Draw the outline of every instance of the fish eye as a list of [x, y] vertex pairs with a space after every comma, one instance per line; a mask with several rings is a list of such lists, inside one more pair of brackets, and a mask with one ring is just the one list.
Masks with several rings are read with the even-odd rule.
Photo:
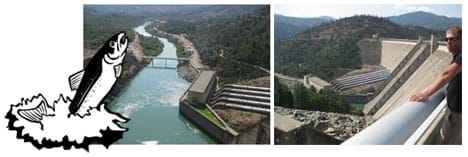
[[122, 44], [122, 45], [126, 43], [127, 39], [128, 38], [123, 38], [120, 40], [120, 44]]
[[114, 41], [110, 41], [109, 46], [114, 48], [116, 44]]

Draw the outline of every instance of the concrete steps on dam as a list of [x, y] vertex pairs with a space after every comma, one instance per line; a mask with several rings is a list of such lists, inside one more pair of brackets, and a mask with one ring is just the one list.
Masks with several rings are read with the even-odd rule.
[[384, 75], [389, 73], [389, 70], [379, 70], [377, 71], [372, 72], [356, 75], [355, 75], [343, 78], [337, 79], [333, 81], [330, 82], [333, 84], [338, 83], [338, 82], [342, 83], [346, 83], [351, 82], [362, 79], [363, 78], [367, 78], [375, 76]]
[[248, 86], [238, 85], [225, 85], [216, 92], [211, 99], [210, 104], [212, 108], [228, 108], [235, 109], [243, 111], [252, 112], [269, 115], [270, 111], [270, 99], [269, 88]]
[[253, 90], [256, 91], [270, 92], [270, 88], [262, 87], [247, 86], [241, 85], [232, 84], [228, 84], [223, 87], [229, 87], [237, 89]]
[[268, 97], [270, 97], [270, 92], [260, 91], [249, 89], [241, 89], [233, 87], [227, 86], [223, 87], [222, 87], [212, 96], [215, 97], [223, 92], [228, 92], [241, 94], [257, 96]]
[[402, 61], [398, 64], [397, 68], [393, 71], [380, 90], [378, 90], [373, 99], [364, 106], [363, 112], [367, 115], [372, 115], [377, 112], [396, 91], [412, 74], [427, 58], [430, 54], [430, 47], [426, 42], [416, 46], [420, 47], [416, 50], [407, 54]]
[[401, 86], [386, 102], [373, 116], [376, 120], [377, 119], [408, 101], [409, 98], [414, 94], [423, 90], [427, 87], [449, 66], [452, 59], [451, 54], [447, 50], [445, 46], [438, 46], [440, 47], [423, 62], [413, 73]]
[[214, 104], [212, 108], [226, 108], [235, 109], [243, 111], [252, 112], [268, 115], [270, 114], [270, 109], [268, 108], [264, 108], [249, 106], [232, 103], [228, 103], [220, 102], [215, 104]]
[[270, 100], [270, 98], [268, 97], [257, 96], [241, 94], [229, 92], [223, 92], [221, 93], [216, 95], [216, 97], [213, 97], [212, 100], [213, 101], [221, 97], [228, 97], [242, 99], [257, 101], [264, 102], [269, 102]]
[[368, 73], [357, 75], [335, 80], [331, 82], [332, 86], [332, 90], [340, 92], [341, 91], [354, 87], [373, 83], [385, 80], [385, 79], [389, 76], [390, 72], [389, 70], [378, 70], [380, 71], [376, 71]]
[[264, 108], [270, 108], [269, 100], [268, 102], [266, 102], [256, 101], [243, 99], [228, 97], [223, 97], [225, 96], [221, 97], [220, 97], [212, 101], [212, 104], [215, 104], [219, 102], [224, 102], [237, 104], [246, 106], [250, 106]]
[[[402, 63], [406, 64], [410, 58], [419, 49], [421, 41], [417, 40], [397, 39], [386, 38], [382, 38], [378, 40], [372, 39], [364, 39], [359, 42], [358, 45], [361, 51], [361, 58], [364, 64], [373, 65], [378, 65], [382, 66], [385, 70], [379, 71], [369, 72], [365, 74], [356, 75], [348, 77], [335, 80], [331, 82], [331, 90], [337, 92], [341, 92], [348, 89], [384, 81], [383, 84], [387, 84], [389, 81], [386, 79], [393, 78], [395, 74], [392, 75], [392, 73], [398, 73], [402, 68]], [[384, 88], [381, 88], [374, 93], [374, 95], [378, 95], [378, 92]]]

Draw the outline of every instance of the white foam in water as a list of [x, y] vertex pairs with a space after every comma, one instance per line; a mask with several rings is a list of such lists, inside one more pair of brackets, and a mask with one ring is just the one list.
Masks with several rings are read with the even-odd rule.
[[144, 106], [136, 103], [131, 103], [127, 105], [122, 105], [122, 106], [118, 111], [127, 117], [130, 117], [131, 113], [143, 107]]
[[159, 144], [159, 141], [155, 140], [151, 141], [145, 141], [141, 142], [142, 144], [149, 145], [154, 145]]
[[34, 96], [32, 100], [26, 99], [16, 106], [12, 106], [12, 114], [17, 117], [18, 120], [14, 121], [13, 126], [17, 128], [23, 127], [22, 136], [28, 135], [42, 144], [43, 140], [47, 140], [57, 142], [61, 142], [63, 138], [67, 136], [70, 142], [82, 143], [87, 136], [89, 138], [94, 137], [101, 138], [102, 134], [100, 131], [108, 129], [115, 131], [125, 131], [126, 129], [118, 125], [118, 123], [123, 123], [128, 120], [123, 119], [116, 114], [109, 112], [104, 108], [104, 104], [98, 105], [101, 107], [88, 110], [92, 114], [81, 118], [76, 115], [72, 115], [68, 116], [69, 112], [68, 108], [71, 102], [60, 96], [59, 100], [48, 106], [55, 107], [55, 111], [52, 116], [43, 116], [41, 122], [43, 126], [42, 130], [40, 123], [34, 123], [27, 120], [18, 115], [18, 109], [30, 109], [35, 107], [43, 101], [43, 97], [35, 98]]
[[[173, 84], [172, 82], [173, 85], [167, 88], [165, 93], [172, 93], [174, 94], [167, 95], [165, 99], [159, 99], [158, 101], [165, 106], [172, 107], [177, 107], [179, 106], [179, 102], [180, 98], [179, 96], [183, 94], [185, 91], [185, 85], [181, 84]], [[171, 84], [169, 81], [166, 83]]]
[[186, 122], [185, 123], [187, 128], [193, 132], [193, 133], [197, 134], [201, 133], [200, 132], [197, 128], [193, 127], [190, 123]]

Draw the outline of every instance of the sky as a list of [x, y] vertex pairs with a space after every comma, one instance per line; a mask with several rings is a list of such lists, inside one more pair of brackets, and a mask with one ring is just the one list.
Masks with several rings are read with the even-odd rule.
[[433, 13], [437, 15], [441, 15], [451, 17], [462, 17], [462, 5], [458, 4], [435, 4], [413, 5], [402, 5], [380, 4], [361, 4], [357, 5], [347, 4], [330, 4], [308, 5], [285, 4], [283, 5], [275, 5], [275, 14], [279, 14], [287, 16], [298, 17], [307, 17], [330, 16], [336, 18], [348, 17], [360, 14], [372, 15], [377, 16], [384, 17], [404, 14], [409, 12], [422, 11]]

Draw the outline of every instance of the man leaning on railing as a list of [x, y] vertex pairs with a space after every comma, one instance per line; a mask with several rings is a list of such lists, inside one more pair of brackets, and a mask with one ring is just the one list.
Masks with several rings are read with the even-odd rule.
[[462, 137], [461, 133], [462, 117], [461, 101], [462, 97], [462, 88], [461, 83], [462, 79], [462, 75], [461, 71], [462, 67], [462, 29], [459, 27], [452, 27], [447, 30], [446, 35], [445, 41], [447, 42], [447, 48], [452, 55], [453, 55], [453, 59], [449, 67], [428, 87], [422, 91], [410, 97], [410, 101], [419, 101], [419, 102], [427, 100], [428, 97], [448, 83], [447, 92], [447, 104], [448, 110], [445, 115], [440, 133], [440, 138], [441, 144], [461, 144]]

